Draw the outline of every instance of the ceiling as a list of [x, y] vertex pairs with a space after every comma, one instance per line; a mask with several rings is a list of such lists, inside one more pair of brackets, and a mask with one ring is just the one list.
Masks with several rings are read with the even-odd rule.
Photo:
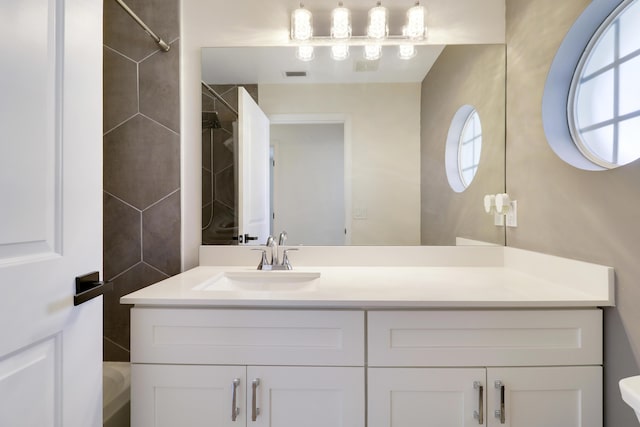
[[[292, 84], [301, 83], [305, 84], [316, 83], [398, 83], [421, 82], [445, 46], [435, 46], [418, 46], [418, 54], [410, 60], [402, 60], [397, 56], [397, 46], [384, 46], [381, 59], [374, 61], [368, 61], [363, 58], [362, 46], [351, 46], [349, 58], [343, 61], [336, 61], [330, 58], [330, 48], [326, 46], [316, 47], [314, 60], [307, 62], [299, 61], [295, 55], [296, 47], [251, 47], [227, 48], [202, 48], [202, 77], [205, 82], [212, 84]], [[287, 77], [284, 72], [304, 72], [306, 76]]]

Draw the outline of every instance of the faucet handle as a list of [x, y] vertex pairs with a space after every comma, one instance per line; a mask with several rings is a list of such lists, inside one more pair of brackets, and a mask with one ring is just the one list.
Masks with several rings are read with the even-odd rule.
[[279, 236], [279, 245], [282, 246], [284, 245], [288, 237], [288, 236], [286, 231], [282, 231]]
[[269, 265], [267, 258], [266, 251], [265, 249], [250, 249], [253, 251], [262, 251], [261, 260], [257, 268], [257, 270], [262, 270], [264, 265]]
[[292, 270], [293, 268], [289, 260], [288, 256], [288, 252], [291, 251], [298, 251], [298, 249], [296, 248], [288, 248], [290, 249], [285, 249], [283, 252], [283, 256], [282, 265], [286, 267], [284, 268], [287, 270]]
[[265, 243], [265, 246], [269, 247], [273, 245], [275, 242], [275, 240], [272, 235], [269, 235]]

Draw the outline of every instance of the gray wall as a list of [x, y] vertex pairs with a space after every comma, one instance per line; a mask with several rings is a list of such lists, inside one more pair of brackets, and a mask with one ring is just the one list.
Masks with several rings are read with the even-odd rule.
[[[505, 45], [460, 45], [446, 47], [421, 84], [421, 243], [427, 245], [455, 245], [455, 237], [462, 237], [489, 242], [504, 244], [504, 227], [495, 227], [492, 216], [486, 214], [483, 207], [484, 194], [504, 193], [505, 125]], [[457, 110], [467, 103], [477, 108], [481, 121], [483, 138], [480, 164], [477, 174], [467, 189], [461, 193], [454, 192], [448, 184], [445, 169], [445, 143], [451, 121]]]
[[621, 400], [617, 382], [620, 378], [640, 373], [638, 362], [640, 354], [640, 275], [640, 227], [638, 223], [640, 219], [640, 163], [636, 162], [614, 170], [599, 172], [588, 172], [576, 169], [560, 160], [552, 151], [547, 142], [543, 130], [541, 116], [542, 97], [545, 80], [556, 51], [572, 24], [588, 4], [588, 0], [559, 1], [555, 0], [508, 0], [507, 5], [507, 192], [518, 201], [518, 228], [507, 230], [507, 245], [612, 266], [616, 271], [617, 308], [605, 310], [605, 426], [610, 427], [628, 427], [638, 424], [633, 413]]
[[129, 306], [121, 306], [118, 301], [121, 296], [178, 273], [180, 269], [180, 221], [179, 62], [179, 0], [128, 0], [127, 4], [157, 33], [166, 41], [172, 43], [169, 53], [160, 52], [157, 45], [121, 8], [114, 0], [106, 0], [104, 6], [104, 278], [113, 282], [113, 290], [104, 295], [104, 360], [129, 360]]

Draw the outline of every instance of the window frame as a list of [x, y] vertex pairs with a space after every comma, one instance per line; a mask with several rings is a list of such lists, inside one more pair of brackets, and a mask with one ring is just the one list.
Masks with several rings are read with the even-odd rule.
[[[481, 154], [482, 142], [482, 127], [479, 114], [475, 106], [472, 111], [469, 112], [461, 129], [458, 141], [458, 153], [457, 157], [458, 163], [458, 171], [462, 184], [466, 189], [472, 183], [477, 173], [480, 163], [480, 154], [478, 157], [478, 162], [475, 161], [475, 157], [476, 147], [478, 147]], [[463, 153], [463, 144], [468, 143], [472, 144], [472, 166], [464, 168], [462, 163]], [[480, 133], [474, 132], [471, 138], [467, 141], [464, 140], [469, 125], [473, 123], [477, 116], [477, 123]], [[467, 170], [473, 170], [473, 174], [468, 183], [463, 172]]]
[[[468, 104], [464, 104], [457, 109], [451, 120], [445, 143], [445, 172], [447, 180], [452, 190], [457, 193], [465, 191], [471, 184], [473, 179], [468, 183], [462, 178], [460, 158], [461, 142], [463, 136], [463, 132], [470, 118], [477, 114], [480, 129], [482, 130], [480, 113], [476, 107]], [[476, 177], [481, 159], [480, 155], [474, 178]]]
[[[620, 58], [620, 37], [619, 18], [632, 6], [640, 7], [636, 2], [640, 0], [625, 0], [618, 5], [603, 21], [591, 37], [580, 57], [573, 73], [569, 88], [569, 93], [567, 99], [567, 119], [569, 131], [572, 141], [583, 156], [593, 163], [605, 169], [613, 169], [632, 162], [622, 163], [617, 162], [619, 148], [618, 127], [621, 122], [640, 116], [640, 109], [623, 115], [619, 114], [620, 76], [620, 66], [640, 55], [640, 48]], [[613, 70], [613, 114], [611, 118], [580, 129], [577, 121], [579, 104], [577, 100], [580, 86], [585, 82]], [[615, 162], [609, 162], [593, 152], [582, 136], [583, 131], [591, 131], [603, 128], [613, 124], [613, 153], [612, 158]], [[588, 63], [596, 51], [600, 41], [610, 30], [614, 30], [614, 45], [613, 60], [605, 66], [601, 67], [587, 75], [583, 74]]]

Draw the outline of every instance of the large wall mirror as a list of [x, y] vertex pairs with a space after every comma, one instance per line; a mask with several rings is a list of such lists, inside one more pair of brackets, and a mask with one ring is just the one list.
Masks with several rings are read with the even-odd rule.
[[[496, 226], [483, 209], [483, 195], [504, 192], [505, 118], [505, 45], [420, 45], [414, 58], [401, 60], [394, 46], [385, 46], [380, 60], [366, 61], [359, 46], [353, 46], [346, 61], [333, 61], [328, 47], [316, 48], [313, 61], [299, 61], [294, 47], [202, 48], [202, 244], [265, 243], [244, 239], [253, 237], [245, 225], [265, 215], [270, 234], [286, 230], [291, 245], [454, 245], [464, 239], [504, 245], [504, 228]], [[475, 178], [462, 193], [449, 186], [445, 169], [445, 147], [450, 124], [460, 106], [472, 105], [482, 123], [482, 151], [476, 155], [477, 165]], [[257, 131], [243, 130], [243, 122], [262, 119], [247, 118], [253, 102], [268, 120], [268, 149], [249, 151], [249, 157], [264, 159], [266, 174], [247, 178], [247, 173], [262, 170], [262, 166], [250, 166], [239, 145], [241, 137], [255, 139]], [[254, 203], [248, 195], [258, 187], [267, 188], [266, 208], [248, 214]]]

